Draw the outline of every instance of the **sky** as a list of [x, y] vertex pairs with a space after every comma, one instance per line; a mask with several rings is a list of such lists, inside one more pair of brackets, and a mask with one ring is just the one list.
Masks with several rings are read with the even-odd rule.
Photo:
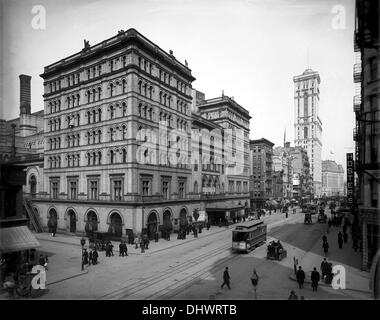
[[[319, 72], [321, 80], [320, 87], [320, 118], [323, 124], [322, 143], [322, 160], [332, 159], [345, 166], [345, 153], [355, 151], [352, 136], [354, 126], [353, 99], [354, 92], [353, 75], [354, 54], [353, 45], [354, 19], [354, 0], [207, 0], [0, 0], [0, 38], [0, 118], [8, 120], [19, 116], [19, 74], [32, 75], [32, 112], [43, 109], [43, 81], [40, 75], [44, 67], [79, 51], [83, 48], [83, 40], [87, 39], [93, 45], [117, 34], [118, 30], [134, 28], [167, 52], [172, 49], [175, 57], [183, 63], [186, 59], [194, 77], [193, 87], [206, 94], [206, 99], [221, 96], [222, 90], [250, 112], [250, 139], [266, 138], [277, 145], [283, 145], [284, 133], [286, 129], [286, 140], [294, 144], [294, 119], [293, 76], [301, 74], [307, 67]], [[35, 29], [37, 12], [36, 5], [42, 6], [45, 12], [45, 29]]]

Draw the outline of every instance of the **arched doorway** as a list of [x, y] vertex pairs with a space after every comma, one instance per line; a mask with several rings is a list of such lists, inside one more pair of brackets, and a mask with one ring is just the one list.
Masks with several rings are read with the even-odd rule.
[[147, 224], [147, 230], [149, 239], [154, 239], [154, 237], [157, 231], [157, 225], [158, 221], [157, 220], [157, 216], [155, 212], [151, 212], [148, 217]]
[[185, 208], [182, 208], [179, 215], [179, 221], [180, 229], [186, 228], [186, 227], [188, 224], [187, 212]]
[[48, 223], [47, 223], [49, 230], [49, 232], [54, 233], [55, 233], [56, 229], [57, 229], [58, 219], [58, 215], [55, 209], [53, 208], [52, 207], [49, 211]]
[[36, 194], [36, 185], [37, 183], [35, 175], [31, 175], [29, 182], [30, 190], [31, 197], [34, 198]]
[[68, 214], [67, 212], [68, 224], [69, 232], [74, 233], [76, 232], [76, 221], [77, 221], [75, 212], [73, 210], [69, 210]]
[[98, 219], [96, 213], [93, 211], [89, 211], [87, 214], [87, 221], [85, 227], [85, 229], [86, 233], [90, 233], [98, 230]]
[[163, 214], [163, 224], [162, 228], [163, 234], [162, 233], [163, 238], [168, 239], [169, 239], [171, 233], [173, 229], [173, 227], [171, 219], [171, 212], [168, 210], [166, 210]]
[[122, 237], [122, 219], [120, 215], [116, 212], [115, 212], [111, 214], [110, 219], [110, 223], [108, 232], [112, 234], [117, 237]]

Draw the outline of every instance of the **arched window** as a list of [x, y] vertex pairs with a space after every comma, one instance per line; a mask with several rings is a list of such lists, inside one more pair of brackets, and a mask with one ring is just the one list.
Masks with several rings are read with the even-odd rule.
[[92, 112], [93, 123], [97, 122], [96, 121], [96, 112], [94, 109]]
[[149, 98], [152, 99], [152, 96], [153, 88], [151, 85], [149, 88]]
[[70, 103], [71, 99], [69, 96], [67, 99], [67, 108], [70, 108]]
[[[80, 104], [80, 95], [78, 94], [75, 96], [77, 97], [76, 102], [77, 100], [77, 106], [81, 105]], [[60, 108], [60, 102], [59, 100], [58, 104], [59, 110]]]
[[308, 128], [306, 127], [304, 127], [304, 139], [308, 139]]
[[123, 149], [122, 152], [122, 159], [123, 163], [126, 163], [127, 161], [127, 153], [126, 149]]
[[123, 125], [122, 128], [122, 138], [123, 140], [127, 138], [127, 129], [126, 125]]
[[102, 92], [100, 87], [98, 87], [98, 100], [101, 100], [101, 94]]
[[101, 130], [98, 130], [98, 143], [101, 143], [101, 134], [102, 134]]
[[93, 131], [92, 134], [92, 139], [93, 137], [92, 143], [95, 144], [96, 142], [96, 131]]
[[112, 97], [114, 92], [112, 91], [114, 91], [114, 87], [113, 83], [110, 83], [110, 96]]
[[123, 102], [122, 105], [123, 112], [123, 116], [126, 116], [127, 114], [127, 106], [125, 102]]
[[110, 164], [114, 164], [115, 157], [115, 153], [112, 149], [110, 152]]
[[93, 159], [93, 165], [96, 165], [96, 161], [97, 155], [94, 151], [92, 155]]
[[87, 112], [87, 116], [88, 124], [92, 123], [91, 122], [91, 115], [90, 111]]
[[142, 83], [141, 79], [138, 83], [138, 88], [140, 95], [142, 92]]
[[139, 104], [138, 109], [138, 113], [141, 118], [142, 115], [142, 106], [143, 105]]
[[88, 162], [87, 163], [89, 167], [91, 164], [91, 154], [89, 153], [87, 153], [87, 158]]
[[110, 119], [113, 119], [115, 114], [115, 110], [113, 106], [110, 106]]
[[147, 94], [147, 85], [145, 82], [144, 87], [144, 96], [148, 95]]
[[126, 91], [126, 81], [124, 78], [122, 81], [122, 92], [125, 93]]
[[110, 140], [111, 142], [114, 141], [114, 131], [116, 131], [112, 128], [110, 128]]
[[88, 89], [87, 94], [87, 103], [90, 103], [91, 95], [91, 93]]
[[99, 150], [98, 155], [98, 163], [100, 166], [101, 163], [102, 158], [101, 160], [102, 157], [102, 154]]
[[102, 112], [100, 108], [98, 110], [98, 117], [99, 123], [102, 119], [101, 120]]

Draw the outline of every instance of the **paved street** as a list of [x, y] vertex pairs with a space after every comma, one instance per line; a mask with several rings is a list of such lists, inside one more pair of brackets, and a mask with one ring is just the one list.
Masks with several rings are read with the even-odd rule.
[[[320, 288], [316, 294], [311, 291], [310, 285], [306, 284], [302, 292], [298, 290], [297, 283], [291, 279], [294, 255], [303, 264], [303, 258], [318, 245], [326, 229], [326, 224], [303, 225], [304, 216], [298, 209], [297, 214], [292, 214], [286, 219], [284, 214], [273, 214], [262, 218], [268, 225], [268, 241], [279, 238], [288, 252], [288, 257], [280, 262], [266, 261], [266, 244], [247, 254], [231, 253], [231, 228], [214, 227], [201, 233], [196, 240], [191, 236], [184, 241], [178, 240], [173, 234], [171, 241], [161, 240], [157, 243], [152, 242], [149, 249], [143, 254], [129, 245], [129, 257], [119, 257], [116, 249], [114, 257], [106, 258], [104, 252], [100, 252], [99, 265], [87, 267], [81, 272], [79, 238], [58, 235], [55, 239], [46, 234], [39, 235], [43, 253], [49, 254], [49, 268], [47, 276], [48, 293], [39, 299], [203, 299], [211, 300], [216, 299], [253, 299], [254, 295], [249, 278], [255, 266], [260, 277], [257, 295], [257, 299], [286, 299], [292, 289], [307, 299], [369, 299], [369, 293], [354, 290], [338, 291], [325, 286]], [[223, 270], [227, 265], [230, 270], [232, 290], [220, 289]], [[322, 258], [322, 254], [316, 261], [318, 267]], [[352, 266], [352, 271], [357, 270]]]

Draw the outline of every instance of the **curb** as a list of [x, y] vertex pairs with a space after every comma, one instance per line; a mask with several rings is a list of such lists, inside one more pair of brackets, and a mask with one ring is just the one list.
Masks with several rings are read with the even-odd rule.
[[[358, 289], [350, 288], [346, 287], [347, 288], [341, 290], [345, 290], [354, 291], [362, 293], [371, 294], [371, 291], [368, 290], [368, 291]], [[332, 288], [331, 285], [327, 284], [323, 282], [319, 282], [318, 285], [319, 286], [330, 288]], [[289, 276], [289, 278], [295, 282], [297, 282], [296, 278], [292, 272]], [[305, 279], [304, 283], [311, 284], [311, 281]]]
[[73, 276], [68, 277], [58, 280], [55, 281], [50, 283], [46, 283], [47, 287], [49, 285], [51, 285], [61, 282], [77, 277], [81, 276], [82, 275], [86, 274], [90, 271], [86, 270], [85, 271], [77, 274], [71, 275]]

